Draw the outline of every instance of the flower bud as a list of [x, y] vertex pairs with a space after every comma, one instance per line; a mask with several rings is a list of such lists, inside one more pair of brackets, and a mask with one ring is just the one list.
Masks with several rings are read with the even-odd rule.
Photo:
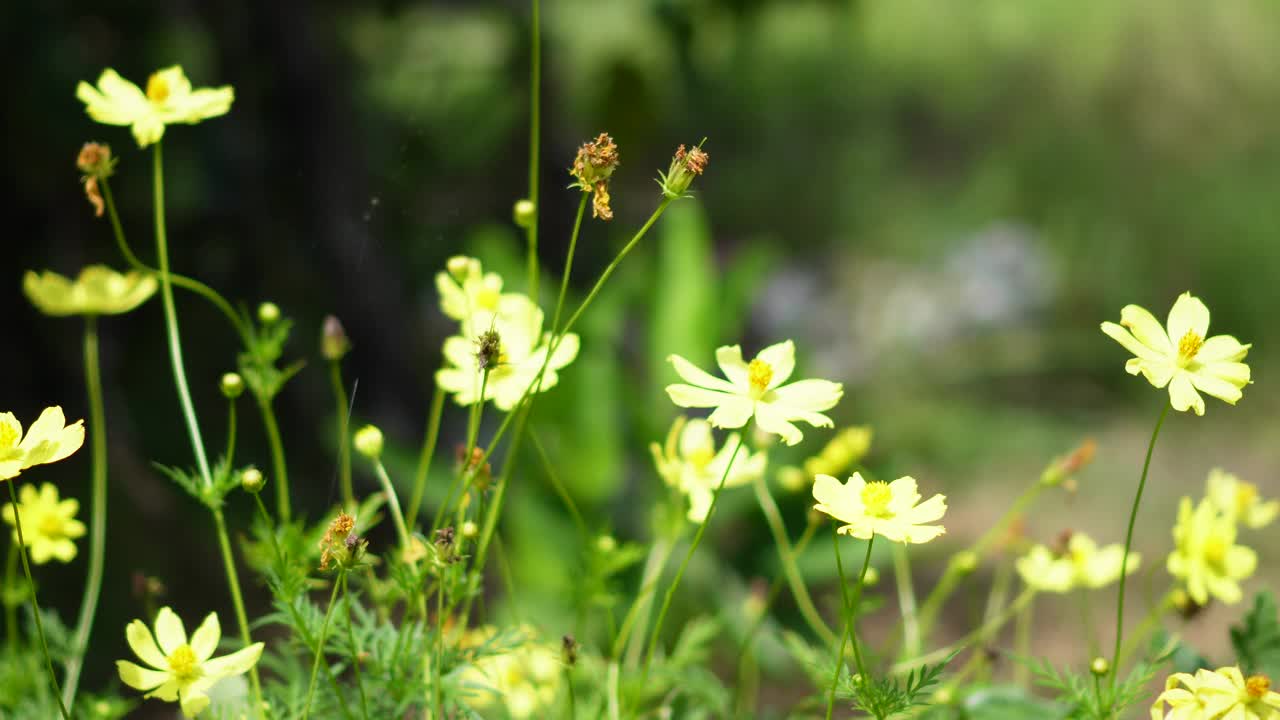
[[384, 444], [384, 438], [380, 429], [373, 425], [366, 425], [358, 430], [354, 436], [353, 445], [357, 452], [372, 460], [378, 460], [382, 452]]
[[233, 400], [239, 397], [243, 392], [245, 388], [245, 384], [242, 377], [238, 373], [230, 372], [224, 374], [220, 381], [220, 389], [223, 395], [229, 400]]
[[868, 587], [878, 584], [880, 578], [878, 570], [874, 567], [868, 567], [862, 581], [863, 586]]
[[658, 181], [663, 193], [669, 199], [674, 200], [685, 196], [694, 179], [703, 173], [709, 160], [709, 155], [701, 150], [700, 145], [687, 149], [682, 143], [678, 148], [666, 173], [661, 173]]
[[338, 361], [350, 351], [351, 345], [341, 321], [335, 315], [328, 315], [323, 319], [321, 342], [321, 355], [330, 361]]
[[255, 467], [249, 467], [242, 471], [240, 475], [241, 486], [243, 490], [252, 494], [256, 494], [260, 492], [265, 485], [265, 479], [261, 472]]
[[609, 553], [613, 551], [617, 548], [617, 542], [611, 535], [603, 534], [596, 539], [596, 546], [598, 550], [604, 553]]
[[451, 257], [447, 260], [446, 267], [447, 272], [454, 280], [460, 284], [473, 274], [479, 274], [479, 261], [474, 258], [459, 255]]
[[972, 551], [965, 550], [957, 553], [951, 559], [951, 563], [957, 572], [963, 575], [967, 575], [973, 572], [977, 568], [979, 561], [978, 555]]
[[464, 521], [460, 527], [460, 533], [464, 539], [474, 539], [478, 534], [478, 527], [475, 522], [468, 520], [469, 521]]
[[513, 213], [514, 221], [517, 226], [527, 229], [533, 226], [536, 221], [537, 213], [537, 209], [535, 203], [528, 199], [521, 199], [514, 204]]
[[279, 321], [281, 314], [280, 308], [274, 302], [262, 302], [258, 308], [258, 320], [263, 325], [271, 325]]
[[1107, 659], [1100, 657], [1095, 657], [1090, 664], [1090, 672], [1097, 677], [1102, 677], [1108, 674], [1110, 669], [1110, 664]]

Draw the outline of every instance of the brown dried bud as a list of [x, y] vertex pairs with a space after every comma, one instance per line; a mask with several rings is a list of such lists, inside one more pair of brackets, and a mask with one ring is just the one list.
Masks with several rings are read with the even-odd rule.
[[493, 370], [504, 362], [501, 339], [499, 333], [494, 329], [489, 329], [482, 333], [476, 340], [476, 357], [478, 366], [481, 371]]
[[434, 537], [434, 541], [436, 545], [442, 548], [452, 547], [456, 539], [456, 534], [453, 526], [447, 526], [437, 530]]
[[595, 140], [582, 145], [579, 149], [570, 173], [577, 180], [571, 186], [593, 194], [592, 203], [593, 217], [608, 221], [613, 217], [608, 189], [609, 180], [619, 164], [619, 156], [617, 146], [608, 134], [602, 132]]
[[110, 177], [114, 169], [115, 160], [108, 145], [94, 142], [89, 142], [84, 144], [78, 154], [76, 163], [79, 170], [87, 177], [101, 178]]
[[321, 353], [327, 360], [338, 361], [350, 351], [351, 347], [348, 337], [340, 320], [335, 315], [327, 315], [323, 320], [321, 344]]
[[564, 662], [569, 666], [574, 666], [578, 658], [578, 644], [572, 635], [567, 634], [562, 637], [562, 654]]
[[695, 178], [703, 174], [709, 161], [709, 155], [701, 149], [700, 145], [687, 149], [682, 143], [677, 149], [667, 172], [661, 173], [658, 181], [664, 195], [668, 198], [674, 200], [684, 196]]

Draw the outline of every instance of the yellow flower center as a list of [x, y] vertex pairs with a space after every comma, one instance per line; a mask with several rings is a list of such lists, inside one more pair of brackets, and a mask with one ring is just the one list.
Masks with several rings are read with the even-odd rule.
[[894, 513], [887, 508], [893, 497], [892, 492], [887, 483], [882, 481], [867, 482], [861, 492], [861, 499], [864, 506], [866, 515], [879, 518], [891, 518]]
[[1188, 330], [1184, 336], [1180, 339], [1178, 346], [1178, 366], [1184, 367], [1191, 362], [1199, 351], [1204, 343], [1204, 339], [1193, 330]]
[[1258, 699], [1267, 694], [1270, 688], [1270, 681], [1267, 676], [1258, 674], [1248, 678], [1245, 685], [1246, 691], [1251, 698]]
[[1204, 554], [1207, 561], [1211, 564], [1220, 567], [1224, 564], [1228, 548], [1226, 543], [1219, 538], [1214, 537], [1207, 540], [1204, 547]]
[[1250, 483], [1242, 482], [1237, 485], [1235, 497], [1237, 512], [1244, 513], [1256, 500], [1258, 493], [1256, 486]]
[[180, 680], [190, 680], [199, 676], [201, 671], [195, 653], [189, 644], [183, 644], [174, 650], [167, 659], [171, 672]]
[[773, 376], [773, 368], [766, 362], [757, 358], [751, 361], [748, 365], [748, 378], [752, 395], [756, 398], [763, 396], [772, 380]]
[[158, 74], [152, 74], [148, 80], [146, 94], [149, 100], [156, 103], [161, 103], [167, 100], [170, 94], [170, 89], [166, 80]]
[[476, 301], [480, 308], [490, 311], [497, 311], [500, 296], [500, 292], [492, 288], [483, 288], [476, 293]]
[[0, 423], [0, 450], [6, 450], [14, 447], [18, 444], [20, 437], [20, 432], [9, 424], [5, 423]]
[[706, 468], [715, 456], [714, 451], [710, 448], [703, 447], [694, 451], [688, 456], [688, 461], [700, 470]]
[[64, 525], [62, 518], [55, 514], [47, 513], [40, 520], [37, 525], [39, 532], [47, 537], [55, 537], [63, 535]]

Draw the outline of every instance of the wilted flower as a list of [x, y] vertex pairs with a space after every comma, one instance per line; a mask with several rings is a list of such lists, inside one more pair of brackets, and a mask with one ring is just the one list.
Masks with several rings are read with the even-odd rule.
[[[1077, 588], [1099, 588], [1119, 580], [1124, 552], [1122, 544], [1113, 544], [1100, 549], [1093, 540], [1083, 533], [1071, 533], [1066, 543], [1065, 552], [1057, 553], [1043, 545], [1036, 545], [1024, 556], [1016, 562], [1018, 572], [1028, 586], [1040, 591], [1066, 593]], [[1130, 574], [1137, 570], [1140, 560], [1138, 553], [1130, 553], [1126, 567], [1126, 574]]]
[[77, 156], [77, 167], [83, 174], [80, 180], [84, 186], [86, 197], [94, 208], [96, 217], [101, 217], [105, 209], [105, 203], [99, 183], [113, 174], [116, 162], [108, 145], [90, 142], [83, 145]]
[[350, 537], [354, 537], [355, 518], [344, 512], [339, 512], [326, 530], [319, 543], [321, 550], [320, 570], [326, 570], [335, 559], [342, 561], [350, 557], [353, 551], [358, 550], [358, 545], [354, 547], [349, 547], [346, 542]]
[[1189, 595], [1198, 604], [1205, 605], [1210, 595], [1228, 604], [1238, 603], [1243, 595], [1238, 582], [1252, 575], [1257, 565], [1257, 554], [1250, 548], [1236, 544], [1237, 528], [1234, 519], [1220, 513], [1209, 499], [1202, 500], [1193, 510], [1190, 498], [1183, 497], [1180, 504], [1177, 523], [1174, 528], [1175, 549], [1167, 558], [1167, 569], [1175, 577], [1184, 581]]
[[82, 269], [75, 281], [52, 271], [40, 273], [29, 271], [24, 275], [23, 286], [24, 293], [33, 305], [44, 314], [54, 316], [123, 314], [137, 308], [154, 294], [159, 285], [153, 275], [131, 271], [121, 274], [104, 265], [91, 265]]
[[1210, 471], [1207, 481], [1207, 497], [1220, 512], [1252, 529], [1259, 529], [1271, 523], [1280, 511], [1280, 501], [1275, 500], [1265, 501], [1260, 497], [1257, 486], [1241, 480], [1235, 475], [1216, 468]]
[[[74, 540], [84, 535], [86, 530], [84, 524], [74, 518], [79, 508], [78, 500], [72, 498], [60, 500], [56, 486], [46, 483], [38, 490], [30, 484], [22, 486], [19, 491], [19, 516], [23, 530], [23, 538], [30, 551], [31, 561], [38, 565], [53, 559], [66, 563], [74, 558], [77, 551]], [[10, 525], [16, 525], [13, 505], [7, 505], [1, 510], [4, 521]], [[16, 527], [13, 535], [14, 543], [18, 542]]]
[[8, 412], [0, 413], [0, 480], [7, 480], [18, 476], [22, 471], [35, 465], [56, 462], [69, 456], [82, 446], [84, 438], [83, 419], [66, 426], [62, 408], [56, 406], [45, 409], [24, 435], [22, 426], [13, 414]]
[[569, 173], [577, 180], [571, 186], [593, 194], [593, 217], [609, 220], [613, 217], [608, 189], [609, 180], [619, 164], [619, 158], [617, 146], [608, 134], [602, 132], [595, 140], [583, 144], [579, 149]]
[[908, 543], [925, 543], [945, 533], [943, 526], [925, 524], [941, 519], [946, 510], [945, 496], [937, 494], [921, 504], [916, 481], [910, 477], [902, 477], [890, 483], [880, 481], [866, 482], [859, 473], [855, 473], [844, 485], [829, 475], [817, 475], [812, 493], [817, 502], [815, 509], [845, 523], [837, 532], [868, 540], [874, 535], [881, 536], [893, 541]]
[[704, 522], [715, 492], [724, 478], [723, 487], [727, 488], [749, 484], [764, 473], [767, 453], [738, 450], [738, 456], [730, 467], [730, 460], [739, 444], [739, 436], [736, 432], [729, 435], [717, 452], [711, 426], [705, 419], [688, 420], [682, 416], [675, 421], [663, 447], [656, 442], [651, 444], [651, 449], [658, 472], [668, 486], [674, 487], [687, 496], [689, 501], [688, 519], [696, 524]]
[[193, 90], [181, 67], [173, 66], [155, 72], [149, 77], [145, 94], [139, 87], [118, 75], [113, 69], [103, 70], [96, 87], [82, 81], [76, 88], [76, 97], [86, 104], [87, 112], [95, 121], [111, 125], [130, 126], [139, 147], [145, 147], [159, 141], [163, 135], [166, 125], [181, 123], [192, 124], [227, 113], [234, 99], [234, 92], [231, 86]]

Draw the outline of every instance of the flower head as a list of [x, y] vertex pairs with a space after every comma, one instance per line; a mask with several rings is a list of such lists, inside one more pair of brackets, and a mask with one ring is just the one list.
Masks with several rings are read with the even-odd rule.
[[1189, 596], [1199, 605], [1206, 604], [1210, 595], [1228, 604], [1238, 603], [1243, 595], [1238, 582], [1252, 575], [1257, 565], [1257, 554], [1250, 548], [1236, 544], [1237, 527], [1233, 518], [1219, 512], [1209, 499], [1202, 500], [1193, 510], [1190, 498], [1184, 497], [1180, 504], [1177, 523], [1173, 530], [1175, 549], [1167, 558], [1167, 570], [1175, 577], [1185, 581]]
[[[361, 538], [354, 534], [355, 526], [355, 517], [340, 511], [327, 528], [319, 543], [321, 549], [320, 570], [327, 570], [331, 563], [336, 560], [340, 565], [348, 565], [358, 560], [364, 549]], [[349, 541], [354, 538], [354, 543]]]
[[[32, 563], [39, 565], [54, 559], [64, 563], [72, 561], [76, 554], [75, 539], [85, 535], [85, 525], [74, 517], [80, 508], [76, 499], [60, 500], [58, 492], [54, 485], [45, 482], [38, 491], [33, 485], [23, 485], [20, 489], [18, 518], [22, 522], [23, 538], [30, 549]], [[1, 511], [4, 521], [10, 525], [16, 525], [13, 505], [7, 505]], [[15, 527], [14, 542], [18, 541], [17, 532]]]
[[132, 271], [122, 274], [102, 265], [92, 265], [82, 269], [75, 281], [49, 270], [39, 274], [31, 270], [24, 275], [23, 289], [30, 302], [44, 314], [52, 316], [121, 314], [133, 310], [148, 300], [159, 287], [153, 275]]
[[703, 419], [688, 420], [682, 416], [673, 424], [664, 446], [652, 442], [651, 449], [658, 472], [668, 486], [674, 487], [687, 496], [689, 501], [688, 520], [699, 524], [705, 520], [716, 490], [724, 477], [723, 488], [745, 485], [752, 482], [764, 473], [767, 453], [739, 452], [731, 467], [729, 463], [740, 441], [738, 433], [731, 433], [717, 452], [711, 425]]
[[448, 261], [447, 271], [436, 274], [436, 285], [440, 300], [441, 310], [447, 317], [480, 329], [488, 329], [495, 317], [509, 319], [523, 312], [528, 298], [518, 293], [503, 293], [504, 278], [493, 272], [484, 273], [480, 259], [456, 255]]
[[1216, 468], [1210, 471], [1207, 481], [1207, 498], [1224, 514], [1252, 529], [1259, 529], [1271, 523], [1280, 512], [1280, 501], [1275, 500], [1265, 501], [1260, 497], [1257, 486], [1241, 480], [1235, 475]]
[[1186, 673], [1175, 673], [1167, 678], [1164, 692], [1159, 695], [1151, 709], [1151, 720], [1277, 720], [1280, 716], [1280, 694], [1270, 690], [1270, 679], [1264, 675], [1255, 675], [1246, 679], [1238, 667], [1231, 666], [1212, 671], [1202, 668], [1193, 675]]
[[140, 148], [159, 142], [167, 125], [181, 123], [192, 124], [227, 113], [235, 97], [231, 86], [193, 90], [180, 65], [156, 71], [149, 77], [145, 93], [138, 86], [123, 78], [110, 68], [103, 71], [95, 87], [83, 81], [77, 86], [76, 97], [86, 104], [87, 112], [94, 121], [110, 125], [130, 126]]
[[666, 173], [659, 171], [660, 175], [658, 182], [665, 196], [670, 199], [674, 200], [684, 197], [695, 178], [703, 174], [709, 160], [709, 155], [701, 149], [701, 145], [692, 147], [686, 150], [686, 146], [681, 144], [674, 153], [672, 161]]
[[579, 149], [569, 173], [576, 179], [571, 186], [593, 194], [593, 217], [611, 221], [613, 216], [608, 188], [610, 179], [619, 164], [618, 147], [607, 133], [602, 133], [594, 140], [583, 144]]
[[216, 613], [210, 613], [189, 639], [181, 620], [169, 607], [162, 607], [157, 615], [153, 633], [142, 620], [135, 620], [126, 627], [126, 638], [132, 650], [145, 666], [122, 660], [116, 662], [120, 678], [126, 685], [146, 692], [145, 698], [155, 697], [168, 702], [179, 702], [185, 718], [195, 718], [211, 703], [207, 691], [220, 680], [247, 672], [260, 658], [264, 645], [260, 641], [229, 655], [213, 658], [220, 636], [220, 627]]
[[353, 445], [357, 452], [372, 460], [377, 460], [381, 455], [384, 445], [384, 436], [380, 429], [370, 424], [362, 427], [354, 433]]
[[815, 509], [845, 523], [837, 532], [868, 540], [875, 534], [896, 542], [925, 543], [945, 533], [943, 526], [926, 524], [941, 519], [946, 510], [945, 496], [937, 494], [921, 504], [916, 481], [910, 477], [902, 477], [892, 482], [866, 481], [856, 471], [844, 485], [830, 475], [817, 475], [812, 493], [817, 502]]
[[484, 627], [468, 633], [461, 643], [465, 649], [497, 650], [481, 655], [461, 671], [460, 683], [469, 688], [464, 694], [465, 701], [472, 708], [481, 711], [504, 705], [508, 716], [516, 720], [546, 716], [555, 702], [563, 672], [559, 649], [538, 641], [534, 629], [522, 625], [513, 637], [499, 637], [496, 628]]
[[35, 465], [56, 462], [69, 456], [82, 446], [84, 438], [83, 419], [66, 426], [62, 408], [55, 406], [44, 410], [23, 436], [23, 428], [11, 412], [0, 413], [0, 480], [6, 480], [16, 477], [24, 470]]
[[714, 427], [739, 429], [754, 417], [758, 428], [768, 433], [779, 435], [787, 445], [795, 445], [804, 437], [793, 421], [803, 421], [817, 427], [832, 427], [832, 419], [820, 413], [835, 406], [843, 394], [842, 385], [827, 380], [811, 379], [785, 384], [795, 368], [794, 344], [790, 340], [764, 348], [750, 363], [744, 361], [740, 346], [724, 346], [717, 349], [716, 359], [727, 380], [712, 376], [678, 355], [672, 355], [668, 358], [686, 384], [670, 384], [666, 389], [674, 404], [682, 407], [715, 408], [708, 420]]
[[[1036, 545], [1016, 563], [1017, 570], [1025, 583], [1036, 590], [1058, 593], [1066, 593], [1077, 588], [1100, 588], [1119, 580], [1124, 552], [1122, 544], [1114, 544], [1101, 548], [1090, 538], [1082, 533], [1071, 533], [1065, 545], [1065, 552], [1056, 553], [1043, 545]], [[1138, 569], [1140, 558], [1137, 553], [1130, 553], [1125, 574], [1130, 574]]]
[[1204, 415], [1205, 406], [1198, 390], [1234, 405], [1240, 398], [1242, 388], [1250, 382], [1250, 367], [1242, 362], [1251, 346], [1226, 335], [1208, 337], [1210, 314], [1204, 303], [1187, 292], [1179, 297], [1169, 313], [1166, 331], [1151, 313], [1135, 304], [1122, 308], [1120, 324], [1103, 322], [1100, 329], [1136, 356], [1126, 363], [1126, 371], [1133, 375], [1142, 374], [1157, 388], [1168, 386], [1173, 409], [1180, 411], [1192, 410], [1198, 415]]

